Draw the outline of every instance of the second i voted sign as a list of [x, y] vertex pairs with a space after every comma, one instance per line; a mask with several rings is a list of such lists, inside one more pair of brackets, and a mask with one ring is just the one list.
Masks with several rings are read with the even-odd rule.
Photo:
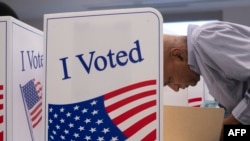
[[46, 58], [46, 84], [45, 88], [46, 92], [46, 140], [53, 141], [141, 141], [160, 141], [162, 128], [162, 104], [161, 99], [163, 92], [163, 65], [162, 16], [158, 11], [152, 8], [137, 8], [133, 9], [123, 9], [62, 13], [49, 14], [45, 15], [44, 21]]

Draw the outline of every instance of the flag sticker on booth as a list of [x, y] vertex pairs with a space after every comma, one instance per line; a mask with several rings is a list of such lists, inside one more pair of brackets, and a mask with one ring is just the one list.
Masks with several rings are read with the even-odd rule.
[[106, 140], [111, 141], [136, 140], [147, 141], [156, 139], [156, 102], [156, 80], [147, 80], [135, 83], [116, 89], [110, 92], [89, 100], [81, 101], [76, 103], [54, 104], [49, 104], [48, 110], [49, 134], [49, 140], [55, 140], [53, 141], [63, 140], [67, 141], [68, 140], [82, 141], [83, 140], [93, 140], [102, 141]]
[[202, 103], [202, 97], [196, 96], [198, 97], [189, 97], [188, 100], [188, 105], [191, 107], [200, 107]]
[[4, 137], [4, 110], [5, 112], [4, 107], [4, 86], [0, 84], [0, 140], [3, 141]]
[[39, 124], [42, 119], [42, 83], [41, 85], [40, 81], [35, 81], [37, 80], [33, 79], [29, 81], [23, 86], [20, 86], [23, 99], [26, 111], [27, 119], [29, 119], [28, 122], [31, 127], [34, 128]]
[[46, 112], [45, 116], [46, 130], [46, 140], [49, 141], [150, 141], [161, 141], [161, 115], [160, 111], [162, 110], [161, 95], [163, 85], [162, 68], [163, 49], [162, 46], [162, 17], [155, 9], [149, 8], [134, 9], [122, 9], [98, 11], [91, 11], [72, 13], [51, 14], [45, 15], [45, 20], [46, 34], [45, 41], [46, 49], [45, 94]]

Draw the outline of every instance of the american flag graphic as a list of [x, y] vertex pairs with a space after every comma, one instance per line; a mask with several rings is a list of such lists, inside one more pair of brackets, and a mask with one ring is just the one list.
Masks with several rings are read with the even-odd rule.
[[205, 96], [204, 82], [202, 77], [201, 76], [200, 80], [195, 87], [190, 87], [186, 90], [188, 90], [187, 96], [187, 100], [188, 106], [193, 107], [201, 107], [202, 104], [204, 100]]
[[33, 79], [29, 81], [23, 86], [21, 86], [21, 89], [23, 97], [24, 102], [27, 109], [27, 116], [29, 120], [28, 122], [29, 122], [32, 128], [34, 128], [39, 124], [42, 119], [42, 84], [34, 79]]
[[201, 107], [202, 101], [202, 97], [191, 97], [193, 98], [188, 98], [188, 105], [192, 107]]
[[4, 122], [4, 86], [2, 85], [0, 85], [0, 141], [3, 141], [4, 139], [4, 125], [5, 127]]
[[[157, 107], [156, 92], [156, 80], [147, 80], [144, 81], [125, 86], [95, 98], [75, 103], [65, 104], [49, 104], [48, 109], [48, 140], [51, 141], [123, 141], [127, 140], [132, 141], [155, 141], [156, 139], [157, 122], [156, 118]], [[59, 93], [58, 97], [60, 97]]]

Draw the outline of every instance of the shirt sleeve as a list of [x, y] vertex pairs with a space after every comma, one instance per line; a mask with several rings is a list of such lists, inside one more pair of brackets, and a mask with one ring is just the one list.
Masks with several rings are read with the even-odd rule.
[[[245, 27], [237, 28], [232, 25], [220, 23], [215, 24], [210, 24], [196, 31], [201, 33], [196, 34], [196, 42], [198, 45], [200, 47], [195, 49], [200, 49], [199, 52], [209, 60], [205, 63], [210, 63], [220, 69], [221, 73], [222, 71], [226, 77], [237, 80], [241, 81], [245, 81], [250, 79], [250, 28]], [[245, 34], [244, 28], [249, 31]]]
[[[245, 81], [250, 83], [250, 29], [249, 27], [233, 24], [228, 24], [225, 22], [217, 22], [219, 23], [209, 24], [195, 31], [197, 36], [194, 38], [196, 45], [200, 47], [195, 49], [205, 58], [204, 62], [209, 66], [211, 66], [222, 74], [225, 78], [240, 81]], [[248, 91], [244, 92], [244, 97], [238, 105], [234, 108], [232, 113], [235, 117], [237, 119], [243, 124], [250, 124], [250, 89], [248, 83]]]
[[245, 94], [245, 98], [241, 100], [241, 102], [236, 106], [232, 112], [232, 113], [237, 120], [241, 123], [245, 125], [250, 125], [250, 109], [249, 111], [250, 107], [250, 89], [248, 89], [248, 90]]

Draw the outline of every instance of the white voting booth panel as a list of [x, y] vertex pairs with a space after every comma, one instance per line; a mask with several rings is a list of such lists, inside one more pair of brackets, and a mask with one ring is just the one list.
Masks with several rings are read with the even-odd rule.
[[43, 97], [44, 89], [43, 91], [44, 81], [44, 67], [43, 36], [43, 32], [18, 20], [8, 16], [0, 17], [0, 102], [0, 141], [45, 141], [44, 127], [44, 101]]
[[152, 8], [136, 8], [134, 9], [124, 9], [62, 13], [49, 14], [45, 15], [44, 19], [46, 58], [46, 69], [45, 73], [46, 84], [45, 88], [46, 92], [46, 140], [53, 141], [57, 141], [61, 140], [70, 141], [97, 140], [102, 141], [106, 140], [113, 141], [161, 141], [162, 102], [163, 86], [163, 77], [162, 26], [162, 18], [160, 13], [156, 10]]

